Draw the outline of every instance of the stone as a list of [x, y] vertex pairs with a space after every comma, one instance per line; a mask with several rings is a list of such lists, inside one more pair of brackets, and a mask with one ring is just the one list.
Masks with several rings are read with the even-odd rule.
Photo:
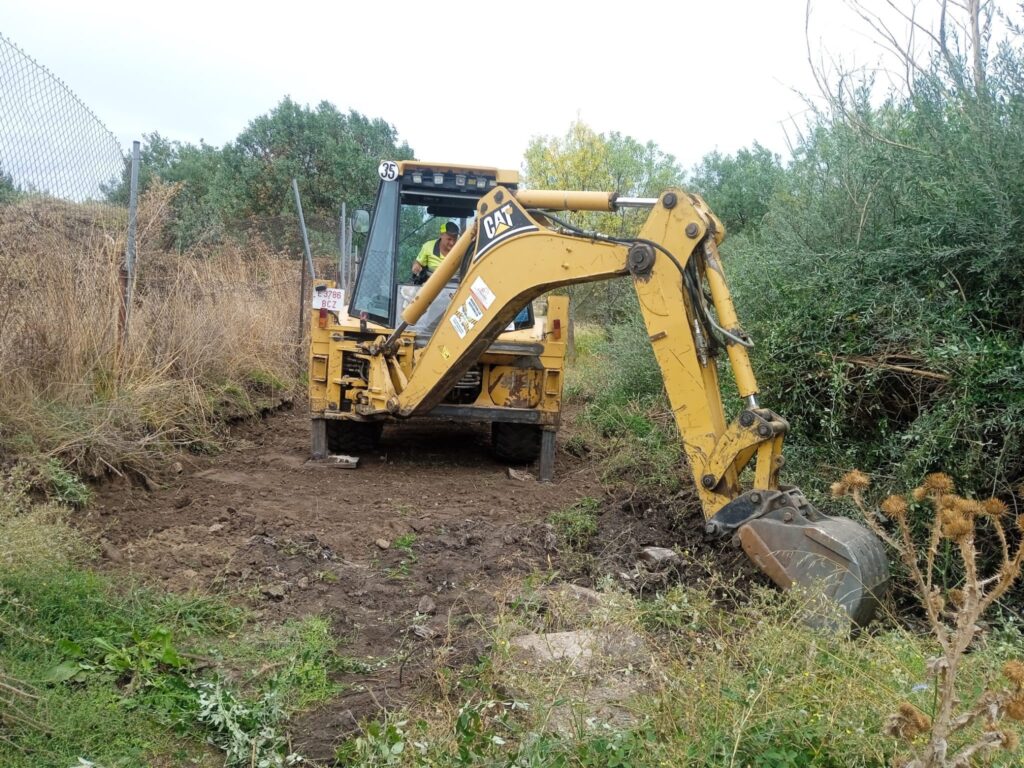
[[377, 538], [374, 543], [377, 547], [382, 550], [386, 550], [390, 548], [390, 543], [387, 539], [383, 538]]
[[428, 595], [423, 595], [420, 599], [417, 608], [417, 612], [424, 615], [433, 615], [436, 611], [436, 602]]
[[602, 600], [601, 594], [591, 589], [570, 583], [562, 583], [547, 589], [546, 594], [549, 612], [553, 614], [553, 618], [564, 620], [571, 618], [588, 618], [596, 608], [600, 607]]
[[513, 656], [523, 665], [547, 666], [557, 663], [567, 663], [570, 668], [582, 672], [593, 671], [603, 665], [609, 665], [619, 668], [642, 663], [650, 657], [645, 641], [637, 634], [624, 626], [612, 626], [599, 629], [585, 629], [574, 631], [524, 635], [513, 639], [511, 643]]
[[679, 555], [673, 550], [668, 548], [652, 546], [648, 546], [641, 551], [639, 558], [644, 564], [661, 568], [678, 564], [680, 560]]
[[215, 523], [210, 525], [208, 529], [209, 533], [217, 533], [224, 530], [225, 526], [221, 523]]
[[412, 627], [412, 632], [418, 637], [425, 640], [433, 639], [439, 635], [439, 631], [432, 627], [424, 624], [417, 624]]
[[637, 693], [650, 689], [658, 668], [657, 663], [643, 639], [629, 628], [619, 625], [613, 625], [595, 629], [521, 636], [511, 641], [512, 660], [518, 674], [511, 678], [509, 691], [513, 699], [528, 694], [520, 692], [515, 681], [520, 674], [530, 675], [549, 667], [558, 668], [561, 682], [559, 690], [563, 703], [555, 703], [546, 717], [545, 730], [567, 736], [578, 736], [581, 723], [588, 730], [599, 732], [606, 728], [625, 729], [636, 726], [641, 718], [633, 704]]
[[521, 481], [530, 481], [535, 479], [529, 471], [519, 470], [509, 467], [507, 470], [507, 474], [510, 479]]

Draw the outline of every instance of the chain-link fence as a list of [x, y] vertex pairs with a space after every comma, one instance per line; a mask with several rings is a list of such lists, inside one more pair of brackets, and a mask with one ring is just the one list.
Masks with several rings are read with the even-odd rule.
[[0, 34], [0, 196], [16, 194], [38, 194], [76, 202], [98, 201], [121, 183], [125, 170], [125, 155], [118, 140], [93, 113], [62, 81], [5, 37]]

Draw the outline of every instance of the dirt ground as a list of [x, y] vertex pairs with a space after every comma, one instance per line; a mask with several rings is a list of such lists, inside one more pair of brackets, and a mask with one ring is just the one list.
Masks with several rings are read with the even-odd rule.
[[[429, 680], [437, 663], [473, 662], [473, 642], [458, 643], [459, 631], [494, 614], [496, 594], [527, 574], [559, 567], [559, 553], [547, 516], [585, 497], [601, 499], [600, 552], [604, 562], [626, 568], [643, 545], [685, 545], [700, 524], [679, 522], [679, 514], [635, 500], [617, 501], [605, 496], [592, 463], [558, 450], [554, 483], [515, 479], [488, 451], [489, 434], [483, 426], [433, 422], [388, 426], [379, 450], [362, 456], [357, 470], [308, 463], [309, 424], [305, 409], [298, 405], [234, 427], [229, 449], [217, 456], [183, 456], [161, 476], [144, 483], [122, 480], [98, 487], [86, 525], [99, 540], [105, 567], [173, 590], [225, 594], [250, 606], [261, 620], [273, 623], [314, 614], [328, 616], [343, 642], [342, 652], [353, 658], [385, 660], [382, 669], [342, 677], [346, 692], [290, 723], [295, 749], [312, 760], [329, 760], [338, 741], [354, 731], [359, 720], [407, 700]], [[433, 650], [443, 646], [464, 658], [439, 660]]]

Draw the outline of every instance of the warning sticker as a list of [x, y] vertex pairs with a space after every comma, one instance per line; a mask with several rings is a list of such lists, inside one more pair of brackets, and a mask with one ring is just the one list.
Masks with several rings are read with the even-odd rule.
[[445, 360], [450, 359], [451, 355], [450, 351], [446, 346], [442, 345], [440, 349], [440, 353]]
[[467, 329], [458, 315], [451, 315], [450, 321], [459, 336], [460, 339], [465, 338], [467, 333]]
[[464, 309], [465, 314], [471, 318], [475, 322], [480, 320], [483, 316], [483, 311], [474, 299], [471, 297], [465, 302]]
[[471, 294], [484, 309], [489, 309], [495, 299], [495, 295], [481, 278], [477, 277], [470, 286]]

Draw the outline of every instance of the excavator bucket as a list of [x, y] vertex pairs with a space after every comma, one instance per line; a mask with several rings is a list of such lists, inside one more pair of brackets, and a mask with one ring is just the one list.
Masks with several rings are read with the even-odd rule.
[[[883, 543], [865, 527], [850, 519], [824, 515], [812, 506], [797, 489], [779, 491], [747, 492], [728, 505], [707, 524], [709, 532], [735, 531], [746, 555], [781, 588], [788, 589], [799, 584], [823, 595], [840, 606], [856, 625], [865, 625], [871, 620], [888, 585], [889, 577], [888, 562]], [[830, 621], [823, 615], [817, 618], [818, 623]]]

